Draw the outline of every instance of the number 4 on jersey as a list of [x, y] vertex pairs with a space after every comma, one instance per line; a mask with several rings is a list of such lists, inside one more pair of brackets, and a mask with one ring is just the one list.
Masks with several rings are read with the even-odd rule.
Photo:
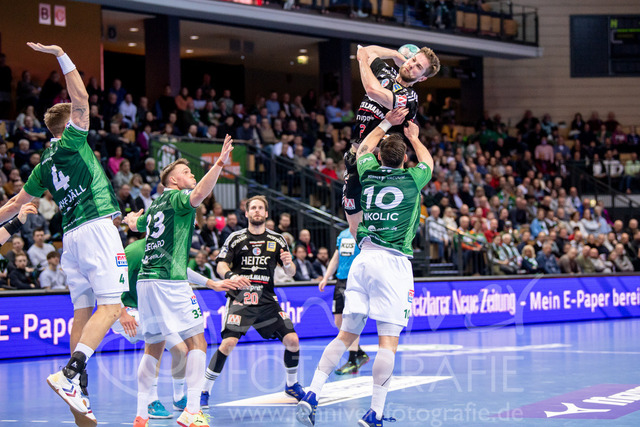
[[57, 170], [55, 165], [51, 167], [53, 184], [57, 192], [61, 189], [65, 189], [65, 190], [69, 187], [69, 183], [70, 179], [69, 176], [65, 176], [63, 172]]

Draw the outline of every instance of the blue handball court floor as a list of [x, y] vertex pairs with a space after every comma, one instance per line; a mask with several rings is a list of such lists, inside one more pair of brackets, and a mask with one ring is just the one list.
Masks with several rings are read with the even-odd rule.
[[[640, 426], [640, 319], [563, 323], [511, 327], [412, 333], [402, 336], [384, 416], [394, 416], [398, 421], [393, 426], [489, 425], [582, 426]], [[278, 342], [238, 345], [228, 360], [224, 371], [213, 388], [211, 412], [211, 426], [296, 426], [294, 403], [283, 395], [285, 371], [282, 362], [283, 347]], [[67, 358], [57, 357], [0, 362], [0, 425], [33, 425], [54, 426], [73, 425], [73, 420], [67, 407], [47, 386], [45, 378], [64, 364]], [[136, 371], [141, 352], [101, 353], [91, 359], [89, 370], [92, 405], [100, 425], [132, 425], [136, 412]], [[323, 391], [316, 426], [354, 426], [370, 405], [372, 361], [356, 375], [337, 377], [333, 375]], [[314, 370], [328, 339], [302, 340], [300, 378], [303, 385], [309, 385]], [[165, 352], [159, 382], [159, 397], [167, 407], [171, 404], [170, 355]], [[374, 356], [376, 349], [376, 336], [364, 336], [362, 342], [365, 350]], [[175, 426], [176, 411], [172, 420], [150, 420], [150, 426]], [[216, 348], [209, 347], [209, 357]]]

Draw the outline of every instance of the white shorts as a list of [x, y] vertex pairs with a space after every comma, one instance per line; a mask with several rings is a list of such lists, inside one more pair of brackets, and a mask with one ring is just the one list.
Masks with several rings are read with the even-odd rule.
[[121, 240], [117, 230], [109, 216], [86, 223], [75, 229], [64, 234], [63, 241], [63, 251], [61, 259], [62, 270], [66, 275], [73, 304], [75, 310], [90, 307], [94, 307], [97, 301], [98, 305], [113, 304], [120, 304], [122, 293], [128, 290], [128, 280], [127, 263]]
[[137, 284], [138, 298], [138, 309], [140, 317], [140, 323], [144, 325], [144, 341], [148, 344], [158, 343], [166, 339], [173, 334], [179, 335], [181, 341], [190, 337], [204, 332], [204, 317], [192, 288], [187, 281], [153, 280], [139, 280]]
[[[144, 332], [143, 325], [140, 321], [138, 309], [130, 307], [127, 307], [127, 313], [133, 317], [137, 321], [138, 325], [136, 329], [136, 335], [133, 337], [129, 336], [125, 331], [119, 319], [115, 322], [111, 329], [114, 333], [122, 335], [126, 339], [133, 344], [139, 341], [144, 341]], [[166, 338], [166, 348], [169, 349], [182, 342], [182, 340], [178, 334], [172, 334]]]
[[361, 314], [376, 320], [406, 327], [407, 326], [413, 298], [414, 286], [413, 274], [411, 264], [408, 258], [384, 249], [369, 242], [364, 242], [361, 253], [353, 262], [350, 269], [345, 294], [345, 307], [342, 315], [355, 314]]

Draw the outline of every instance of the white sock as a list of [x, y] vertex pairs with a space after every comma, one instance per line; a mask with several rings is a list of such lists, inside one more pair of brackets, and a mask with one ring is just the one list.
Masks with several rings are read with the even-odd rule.
[[378, 352], [375, 358], [372, 369], [373, 383], [373, 391], [371, 405], [371, 409], [376, 412], [376, 416], [378, 420], [382, 419], [386, 397], [393, 372], [395, 361], [395, 354], [391, 350], [384, 348], [379, 348]]
[[174, 402], [177, 402], [182, 399], [185, 395], [184, 388], [185, 382], [185, 378], [175, 378], [174, 376], [173, 381], [173, 398]]
[[346, 347], [342, 341], [337, 338], [335, 338], [325, 349], [319, 363], [308, 391], [314, 392], [318, 398], [321, 391], [330, 374], [338, 365], [342, 356], [346, 350]]
[[297, 381], [298, 383], [298, 367], [296, 366], [297, 367], [286, 368], [286, 383], [288, 387], [293, 386]]
[[189, 351], [187, 358], [185, 379], [187, 386], [187, 403], [186, 410], [191, 413], [196, 413], [200, 411], [200, 397], [203, 389], [204, 377], [206, 366], [206, 353], [200, 350], [195, 349]]
[[205, 379], [203, 389], [204, 391], [208, 391], [210, 394], [214, 384], [218, 377], [219, 377], [220, 373], [213, 372], [211, 369], [207, 368], [205, 372]]
[[157, 374], [154, 378], [148, 397], [149, 402], [147, 403], [151, 403], [157, 400], [159, 400], [157, 389], [158, 385], [158, 377]]
[[85, 344], [79, 343], [75, 347], [74, 352], [78, 351], [83, 353], [86, 357], [86, 359], [85, 363], [87, 363], [90, 357], [94, 354], [94, 350]]
[[149, 418], [148, 410], [149, 398], [149, 393], [152, 387], [154, 379], [156, 376], [156, 367], [158, 360], [154, 357], [145, 353], [141, 360], [138, 370], [138, 388], [137, 411], [137, 415], [145, 419]]

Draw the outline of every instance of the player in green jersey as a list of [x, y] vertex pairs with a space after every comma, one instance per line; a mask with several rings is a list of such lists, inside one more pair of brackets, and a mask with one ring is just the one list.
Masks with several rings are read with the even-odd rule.
[[393, 370], [400, 332], [407, 325], [413, 297], [413, 275], [409, 258], [413, 256], [411, 244], [419, 225], [420, 205], [420, 191], [431, 178], [433, 160], [427, 149], [418, 138], [418, 126], [410, 121], [403, 131], [412, 145], [419, 162], [416, 167], [404, 169], [406, 146], [400, 134], [392, 134], [382, 141], [378, 157], [383, 166], [378, 164], [373, 152], [389, 127], [402, 123], [408, 109], [402, 108], [393, 110], [364, 140], [357, 152], [357, 166], [363, 189], [362, 193], [363, 221], [358, 227], [357, 240], [362, 252], [353, 262], [348, 276], [341, 330], [337, 337], [325, 349], [307, 393], [298, 405], [296, 419], [307, 426], [313, 426], [320, 392], [330, 373], [338, 364], [342, 355], [361, 333], [369, 317], [377, 321], [379, 340], [379, 349], [372, 368], [373, 388], [371, 408], [359, 422], [360, 427], [382, 426], [384, 405]]
[[[112, 218], [120, 214], [114, 191], [101, 166], [86, 141], [89, 125], [89, 98], [83, 82], [74, 64], [59, 46], [47, 46], [37, 43], [27, 43], [34, 51], [55, 55], [64, 73], [71, 103], [57, 104], [47, 110], [44, 122], [54, 137], [49, 148], [43, 151], [40, 163], [33, 170], [22, 190], [0, 209], [0, 222], [4, 222], [19, 212], [21, 206], [42, 195], [46, 190], [50, 191], [63, 216], [64, 235], [61, 262], [66, 275], [74, 308], [74, 317], [71, 339], [72, 356], [64, 369], [49, 376], [47, 381], [51, 388], [69, 404], [74, 415], [82, 417], [92, 424], [96, 424], [95, 417], [91, 411], [88, 398], [83, 394], [80, 385], [80, 376], [91, 356], [119, 315], [120, 311], [120, 296], [127, 287], [127, 266], [123, 246]], [[97, 301], [97, 310], [92, 313]]]
[[[125, 249], [129, 270], [129, 290], [123, 293], [121, 298], [123, 305], [119, 320], [113, 325], [112, 330], [116, 333], [120, 334], [130, 342], [135, 343], [144, 339], [143, 325], [139, 324], [137, 288], [136, 288], [138, 276], [145, 253], [145, 240], [141, 239], [129, 244]], [[166, 338], [166, 346], [172, 357], [171, 371], [173, 380], [173, 409], [181, 411], [185, 409], [187, 399], [184, 393], [184, 382], [186, 362], [187, 347], [178, 334], [173, 334]], [[223, 292], [240, 289], [241, 286], [227, 279], [216, 281], [210, 279], [188, 268], [187, 275], [189, 283], [207, 287], [215, 291]], [[164, 408], [158, 397], [157, 390], [158, 374], [160, 367], [160, 359], [157, 366], [156, 373], [149, 395], [148, 404], [149, 418], [171, 418], [172, 414]]]
[[186, 368], [187, 404], [177, 423], [184, 427], [195, 425], [203, 427], [208, 426], [208, 422], [200, 409], [200, 394], [203, 386], [207, 344], [204, 337], [204, 317], [197, 300], [187, 280], [187, 263], [194, 225], [196, 209], [212, 191], [224, 165], [233, 149], [231, 137], [227, 135], [218, 160], [198, 184], [185, 159], [179, 159], [165, 167], [161, 175], [161, 181], [165, 189], [144, 214], [142, 210], [128, 214], [124, 221], [134, 231], [146, 229], [145, 252], [138, 278], [138, 306], [141, 322], [144, 326], [145, 350], [138, 372], [138, 409], [134, 427], [145, 426], [148, 420], [148, 396], [155, 374], [156, 366], [164, 348], [166, 337], [177, 333], [188, 347]]

